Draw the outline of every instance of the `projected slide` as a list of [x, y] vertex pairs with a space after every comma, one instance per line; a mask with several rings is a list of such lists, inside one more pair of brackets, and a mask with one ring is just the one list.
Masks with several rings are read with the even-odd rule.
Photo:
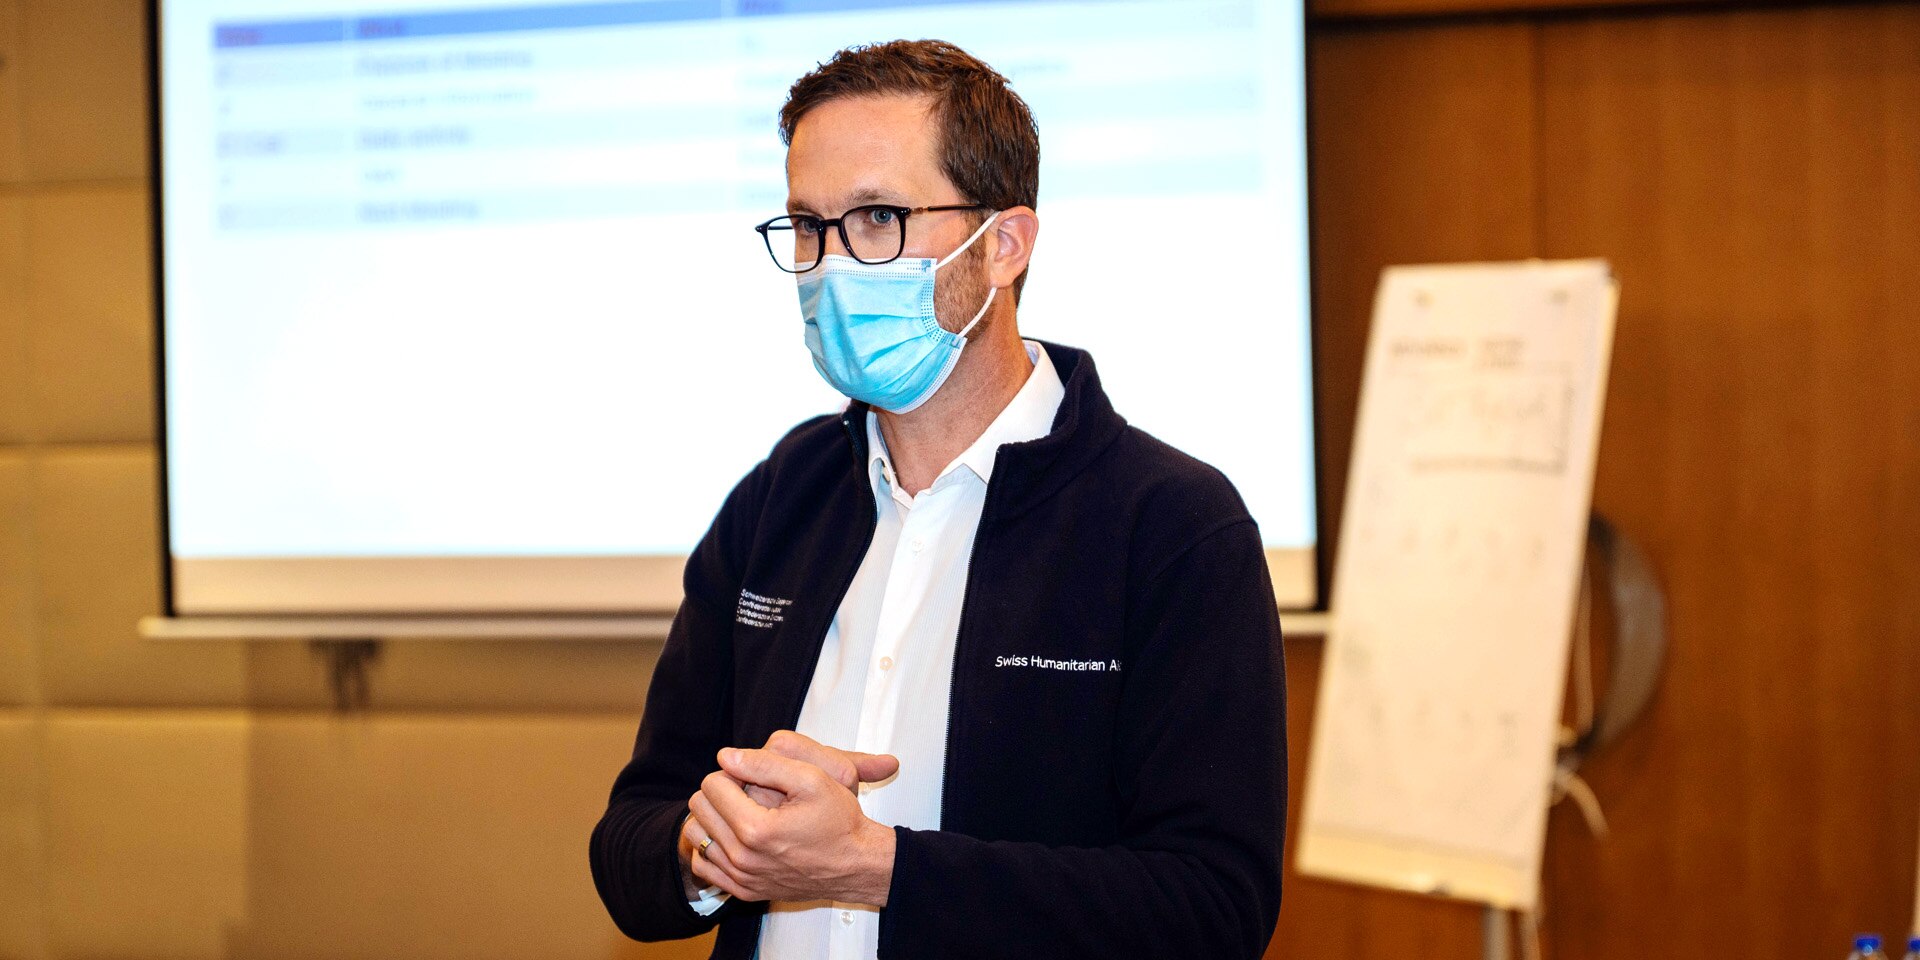
[[390, 8], [254, 0], [162, 0], [159, 19], [168, 542], [177, 612], [633, 611], [674, 606], [680, 565], [735, 482], [795, 423], [845, 403], [811, 369], [791, 277], [775, 269], [751, 226], [785, 208], [784, 153], [774, 122], [790, 82], [847, 44], [905, 37], [951, 39], [1001, 69], [1033, 107], [1042, 134], [1041, 230], [1019, 317], [1024, 334], [1091, 349], [1117, 408], [1135, 424], [1225, 470], [1261, 523], [1283, 602], [1312, 602], [1315, 529], [1310, 397], [1301, 13], [1295, 1], [915, 2], [868, 0], [673, 0], [555, 4], [399, 0]]

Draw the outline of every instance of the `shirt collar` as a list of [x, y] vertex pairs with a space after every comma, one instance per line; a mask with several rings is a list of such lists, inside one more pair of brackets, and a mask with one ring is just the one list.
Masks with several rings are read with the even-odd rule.
[[[999, 448], [1005, 444], [1029, 441], [1047, 436], [1065, 393], [1064, 385], [1045, 348], [1034, 340], [1022, 340], [1033, 367], [1021, 388], [980, 436], [941, 471], [935, 483], [959, 466], [964, 466], [984, 482], [990, 481]], [[870, 410], [866, 418], [870, 471], [877, 463], [881, 479], [892, 477], [891, 464], [875, 413]]]

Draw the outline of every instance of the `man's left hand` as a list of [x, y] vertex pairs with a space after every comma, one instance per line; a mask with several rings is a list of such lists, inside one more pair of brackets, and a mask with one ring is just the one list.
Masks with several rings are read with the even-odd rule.
[[[865, 816], [854, 793], [817, 766], [763, 749], [749, 750], [730, 748], [719, 752], [720, 770], [709, 775], [688, 802], [693, 815], [712, 842], [691, 864], [695, 876], [741, 899], [793, 901], [828, 900], [885, 906], [891, 880], [895, 841], [894, 830]], [[744, 790], [749, 783], [784, 793], [785, 801], [775, 808], [761, 807]]]

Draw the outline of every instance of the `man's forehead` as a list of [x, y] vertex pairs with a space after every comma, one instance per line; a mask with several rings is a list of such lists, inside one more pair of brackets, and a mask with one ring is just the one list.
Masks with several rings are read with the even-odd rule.
[[938, 132], [932, 119], [932, 97], [918, 94], [888, 94], [834, 99], [810, 109], [795, 127], [786, 162], [790, 207], [815, 211], [876, 202], [907, 203], [911, 196], [941, 186], [947, 181], [937, 161]]
[[935, 101], [932, 94], [909, 92], [863, 93], [833, 97], [810, 107], [796, 124], [793, 137], [796, 144], [806, 136], [809, 130], [833, 129], [842, 134], [883, 133], [895, 128], [918, 130], [929, 129], [934, 113]]

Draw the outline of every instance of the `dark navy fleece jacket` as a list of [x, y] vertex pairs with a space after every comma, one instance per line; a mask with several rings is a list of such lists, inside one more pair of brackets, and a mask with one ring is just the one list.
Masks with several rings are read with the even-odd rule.
[[[877, 946], [881, 958], [1259, 958], [1273, 933], [1281, 898], [1287, 755], [1280, 625], [1257, 528], [1224, 475], [1127, 424], [1112, 408], [1085, 351], [1044, 343], [1067, 389], [1048, 436], [1000, 447], [977, 531], [955, 646], [940, 830], [896, 829], [897, 853]], [[654, 673], [633, 752], [591, 837], [591, 873], [614, 922], [630, 937], [650, 941], [697, 936], [718, 925], [715, 959], [752, 957], [767, 904], [732, 900], [703, 918], [685, 900], [675, 846], [686, 803], [725, 746], [755, 746], [796, 723], [824, 637], [873, 535], [876, 511], [866, 466], [865, 404], [799, 424], [734, 489], [685, 567], [685, 595]], [[743, 594], [790, 599], [776, 622], [742, 604]], [[1032, 665], [1033, 659], [1101, 662], [1100, 671]]]

